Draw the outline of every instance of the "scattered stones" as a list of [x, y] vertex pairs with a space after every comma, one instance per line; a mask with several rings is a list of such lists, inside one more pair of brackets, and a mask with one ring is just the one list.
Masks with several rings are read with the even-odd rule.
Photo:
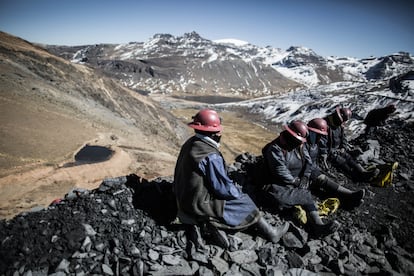
[[[10, 220], [0, 220], [0, 275], [146, 275], [314, 275], [395, 274], [412, 275], [414, 271], [414, 258], [409, 238], [401, 241], [401, 237], [411, 237], [413, 222], [411, 217], [401, 217], [402, 211], [393, 207], [397, 204], [407, 204], [406, 212], [412, 213], [413, 207], [409, 195], [387, 188], [365, 187], [373, 193], [359, 209], [347, 211], [340, 209], [333, 215], [344, 226], [335, 233], [320, 239], [311, 238], [302, 226], [291, 222], [289, 231], [278, 244], [269, 243], [250, 231], [227, 234], [231, 246], [227, 249], [221, 248], [206, 241], [203, 249], [187, 243], [184, 225], [175, 221], [176, 206], [172, 192], [172, 177], [166, 177], [149, 181], [133, 174], [104, 180], [98, 188], [91, 191], [78, 189], [71, 191], [61, 200], [47, 207], [21, 214]], [[231, 167], [241, 180], [245, 175], [246, 165], [256, 162], [257, 157], [244, 152]], [[406, 152], [399, 161], [404, 175], [412, 175], [409, 167], [414, 161], [406, 149], [396, 147], [400, 154]], [[387, 154], [393, 154], [390, 148], [391, 139], [385, 129], [379, 129], [376, 137]], [[274, 226], [287, 218], [264, 209], [263, 214]], [[412, 180], [397, 175], [396, 179], [409, 194]], [[403, 124], [402, 139], [414, 138], [404, 131], [414, 129]], [[353, 185], [342, 176], [337, 175], [343, 185]], [[407, 226], [411, 226], [410, 231], [404, 236]], [[388, 198], [394, 199], [386, 206]], [[397, 155], [389, 157], [395, 159]]]

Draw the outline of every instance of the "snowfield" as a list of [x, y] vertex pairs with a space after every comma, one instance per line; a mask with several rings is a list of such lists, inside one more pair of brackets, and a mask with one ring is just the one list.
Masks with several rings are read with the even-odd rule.
[[250, 113], [262, 115], [269, 124], [285, 124], [295, 119], [302, 120], [306, 122], [314, 118], [323, 117], [334, 111], [337, 106], [350, 107], [353, 112], [353, 119], [347, 124], [347, 129], [350, 133], [350, 138], [356, 137], [363, 131], [365, 126], [362, 121], [370, 110], [388, 105], [392, 103], [397, 105], [397, 111], [393, 116], [400, 118], [406, 121], [414, 120], [414, 99], [413, 80], [404, 82], [409, 90], [405, 93], [398, 93], [391, 91], [388, 87], [387, 82], [383, 81], [363, 83], [347, 82], [335, 83], [328, 85], [322, 85], [311, 88], [291, 92], [282, 96], [270, 96], [233, 103], [219, 104], [218, 106], [223, 108], [242, 107], [246, 108]]

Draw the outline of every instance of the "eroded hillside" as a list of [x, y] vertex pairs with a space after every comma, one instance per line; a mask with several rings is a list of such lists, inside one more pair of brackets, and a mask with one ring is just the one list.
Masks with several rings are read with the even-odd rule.
[[[13, 205], [24, 210], [34, 205], [45, 203], [67, 191], [71, 187], [85, 184], [93, 187], [105, 177], [140, 171], [150, 178], [157, 176], [161, 173], [169, 174], [174, 163], [181, 141], [187, 134], [187, 127], [173, 116], [159, 107], [157, 103], [122, 86], [116, 82], [96, 73], [92, 69], [82, 65], [77, 65], [57, 57], [30, 43], [4, 33], [0, 33], [0, 190], [0, 215], [11, 215], [6, 206]], [[114, 152], [114, 156], [107, 162], [77, 166], [68, 166], [77, 150], [87, 143], [110, 147]], [[32, 195], [37, 193], [45, 202], [37, 202]]]
[[[136, 173], [149, 179], [161, 176], [172, 175], [177, 155], [182, 142], [193, 133], [185, 124], [198, 109], [209, 105], [180, 99], [153, 99], [130, 90], [84, 65], [75, 64], [46, 52], [40, 47], [4, 33], [0, 33], [0, 187], [0, 218], [8, 218], [39, 205], [46, 206], [54, 199], [60, 197], [75, 187], [94, 189], [105, 177], [114, 177], [131, 173]], [[232, 162], [236, 156], [242, 152], [247, 151], [258, 154], [264, 141], [272, 139], [276, 134], [252, 123], [238, 114], [221, 110], [225, 129], [222, 144], [222, 151], [227, 161]], [[113, 151], [113, 156], [105, 162], [81, 165], [74, 162], [75, 153], [85, 144], [107, 147]], [[159, 105], [168, 101], [168, 107]]]

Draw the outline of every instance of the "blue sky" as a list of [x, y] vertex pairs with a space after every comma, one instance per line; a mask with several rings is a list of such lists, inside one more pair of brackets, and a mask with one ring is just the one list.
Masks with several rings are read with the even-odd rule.
[[100, 43], [125, 43], [133, 41], [144, 42], [157, 33], [166, 33], [181, 37], [185, 33], [196, 31], [204, 38], [212, 40], [230, 38], [243, 40], [258, 46], [269, 46], [285, 49], [291, 46], [304, 46], [323, 56], [347, 56], [360, 58], [386, 55], [401, 51], [409, 52], [414, 56], [414, 1], [398, 0], [286, 0], [253, 1], [213, 0], [206, 1], [192, 0], [188, 1], [160, 0], [95, 0], [0, 0], [0, 30], [33, 42], [62, 45], [80, 45]]

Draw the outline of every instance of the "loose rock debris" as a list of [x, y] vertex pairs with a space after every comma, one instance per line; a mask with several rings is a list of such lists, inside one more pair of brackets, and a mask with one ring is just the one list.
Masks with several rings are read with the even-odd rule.
[[[343, 224], [339, 231], [322, 238], [310, 237], [303, 227], [292, 221], [288, 232], [278, 244], [269, 243], [253, 232], [228, 233], [230, 249], [224, 249], [210, 242], [205, 234], [206, 244], [203, 250], [188, 246], [185, 227], [176, 220], [176, 208], [172, 190], [172, 177], [163, 177], [150, 181], [135, 175], [122, 176], [103, 180], [99, 188], [92, 190], [75, 189], [66, 194], [64, 198], [56, 200], [46, 208], [39, 208], [19, 215], [10, 220], [0, 221], [0, 275], [245, 275], [334, 275], [341, 274], [414, 275], [412, 246], [405, 231], [413, 225], [412, 208], [412, 145], [406, 141], [413, 141], [413, 125], [395, 121], [390, 127], [376, 130], [372, 136], [354, 140], [361, 145], [368, 138], [378, 140], [383, 153], [393, 160], [399, 159], [400, 165], [393, 188], [366, 187], [370, 194], [362, 206], [355, 210], [338, 210], [333, 216]], [[228, 169], [240, 182], [247, 181], [245, 168], [255, 162], [256, 156], [244, 152]], [[275, 225], [286, 219], [283, 214], [272, 213], [264, 208], [261, 212], [271, 224]], [[360, 183], [352, 183], [338, 173], [337, 178], [345, 185], [364, 185]]]

